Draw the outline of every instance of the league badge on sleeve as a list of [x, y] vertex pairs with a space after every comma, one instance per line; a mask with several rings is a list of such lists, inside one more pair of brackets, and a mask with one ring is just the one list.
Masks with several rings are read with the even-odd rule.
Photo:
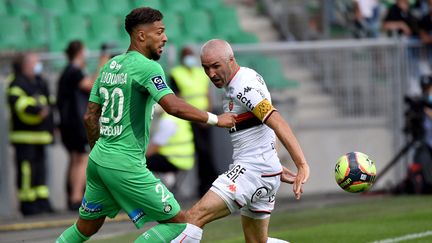
[[151, 78], [151, 79], [157, 90], [161, 90], [165, 88], [167, 88], [167, 86], [162, 77], [163, 76], [155, 76]]

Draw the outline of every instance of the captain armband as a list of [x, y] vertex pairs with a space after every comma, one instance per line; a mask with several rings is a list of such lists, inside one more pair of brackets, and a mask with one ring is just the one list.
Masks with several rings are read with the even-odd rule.
[[272, 112], [276, 111], [276, 110], [269, 101], [270, 100], [265, 99], [256, 105], [252, 111], [253, 114], [264, 123], [265, 123], [268, 118], [272, 113]]

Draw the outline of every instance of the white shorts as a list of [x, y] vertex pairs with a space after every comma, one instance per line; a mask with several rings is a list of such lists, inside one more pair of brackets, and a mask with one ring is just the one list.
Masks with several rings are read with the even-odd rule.
[[242, 215], [256, 219], [263, 219], [269, 217], [274, 207], [276, 193], [280, 185], [280, 173], [276, 173], [269, 175], [264, 175], [259, 171], [255, 171], [240, 164], [235, 164], [230, 166], [231, 169], [218, 177], [213, 183], [210, 189], [221, 197], [225, 202], [227, 206], [232, 213], [240, 209]]

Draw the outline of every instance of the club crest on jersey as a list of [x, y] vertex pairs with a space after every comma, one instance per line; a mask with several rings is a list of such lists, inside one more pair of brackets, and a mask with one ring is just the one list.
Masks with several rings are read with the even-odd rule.
[[164, 81], [162, 77], [160, 76], [155, 76], [151, 78], [151, 79], [157, 90], [161, 90], [165, 88], [167, 88], [167, 86]]
[[228, 105], [229, 110], [232, 111], [234, 107], [234, 103], [233, 100], [230, 100], [229, 104]]

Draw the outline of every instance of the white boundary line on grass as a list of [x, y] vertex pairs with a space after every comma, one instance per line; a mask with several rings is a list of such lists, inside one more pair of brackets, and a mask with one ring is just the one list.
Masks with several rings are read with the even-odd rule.
[[423, 238], [432, 235], [432, 230], [428, 230], [430, 231], [421, 232], [419, 233], [409, 234], [402, 236], [394, 238], [390, 238], [372, 242], [373, 243], [391, 243], [404, 241], [414, 239]]

